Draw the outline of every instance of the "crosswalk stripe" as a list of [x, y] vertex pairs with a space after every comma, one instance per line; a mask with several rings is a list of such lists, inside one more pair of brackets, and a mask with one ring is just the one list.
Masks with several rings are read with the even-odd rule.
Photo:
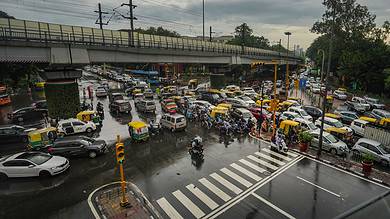
[[198, 180], [202, 184], [212, 192], [224, 201], [226, 202], [231, 199], [231, 197], [217, 187], [206, 179], [204, 178]]
[[251, 178], [255, 180], [256, 181], [260, 181], [262, 178], [253, 173], [242, 167], [234, 163], [229, 165], [231, 166], [231, 167], [237, 170]]
[[279, 168], [275, 166], [266, 162], [255, 157], [251, 155], [250, 155], [246, 157], [248, 157], [248, 158], [258, 163], [271, 169], [276, 170]]
[[176, 191], [172, 193], [191, 213], [197, 218], [203, 217], [206, 214], [197, 206], [187, 197], [179, 190], [176, 190]]
[[242, 190], [237, 187], [219, 175], [215, 173], [213, 173], [209, 175], [221, 184], [232, 191], [236, 194], [238, 194], [242, 192]]
[[251, 184], [253, 183], [251, 183], [245, 179], [238, 175], [226, 168], [222, 168], [221, 171], [222, 172], [229, 176], [230, 177], [237, 181], [243, 185], [248, 188], [253, 185]]
[[272, 155], [283, 159], [287, 161], [291, 161], [291, 158], [288, 157], [281, 154], [275, 152], [267, 148], [263, 148], [262, 150]]
[[285, 163], [281, 161], [271, 157], [265, 154], [259, 152], [255, 152], [255, 154], [270, 161], [279, 165], [285, 165]]
[[244, 164], [261, 173], [266, 172], [266, 170], [256, 165], [255, 165], [252, 163], [246, 160], [242, 159], [239, 160], [239, 161]]
[[297, 157], [299, 155], [294, 153], [288, 152], [287, 152], [287, 154], [293, 157]]
[[218, 207], [218, 204], [215, 202], [209, 197], [204, 193], [197, 187], [192, 184], [190, 184], [185, 187], [190, 191], [198, 198], [203, 202], [212, 210], [213, 210]]
[[174, 219], [183, 219], [183, 218], [173, 207], [165, 198], [160, 198], [157, 202], [158, 204], [168, 216], [169, 218]]

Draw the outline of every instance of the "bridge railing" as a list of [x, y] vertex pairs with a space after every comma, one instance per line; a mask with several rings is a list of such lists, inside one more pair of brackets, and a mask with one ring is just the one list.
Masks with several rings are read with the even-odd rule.
[[108, 30], [103, 30], [95, 28], [55, 24], [15, 19], [0, 18], [0, 40], [19, 41], [26, 41], [46, 43], [57, 43], [77, 45], [91, 45], [100, 46], [123, 47], [152, 48], [197, 51], [219, 53], [236, 54], [253, 56], [289, 58], [292, 59], [297, 59], [301, 58], [291, 54], [281, 53], [273, 51], [249, 47], [243, 47], [235, 45], [231, 45], [215, 42], [211, 42], [182, 37], [169, 37], [154, 35], [144, 34], [136, 32], [132, 34], [124, 31]]

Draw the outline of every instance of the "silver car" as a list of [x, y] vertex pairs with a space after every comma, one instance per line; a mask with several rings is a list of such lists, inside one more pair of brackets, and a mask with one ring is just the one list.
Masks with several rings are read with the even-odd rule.
[[[342, 155], [342, 156], [346, 155], [349, 151], [347, 144], [333, 136], [332, 134], [325, 132], [323, 132], [323, 140], [322, 149], [330, 152], [331, 154], [336, 155]], [[310, 132], [313, 136], [313, 138], [311, 142], [311, 146], [314, 147], [319, 147], [319, 139], [320, 133], [319, 129]]]
[[42, 176], [40, 177], [53, 176], [59, 174], [67, 170], [70, 166], [69, 162], [66, 158], [58, 156], [53, 156], [49, 154], [38, 152], [23, 152], [1, 158], [0, 159], [0, 178], [17, 177], [29, 177]]
[[390, 153], [389, 149], [385, 148], [382, 144], [376, 141], [370, 139], [364, 138], [360, 138], [355, 144], [352, 148], [352, 151], [356, 154], [371, 154], [373, 157], [375, 161], [379, 162], [383, 165], [385, 166], [389, 166], [390, 160]]

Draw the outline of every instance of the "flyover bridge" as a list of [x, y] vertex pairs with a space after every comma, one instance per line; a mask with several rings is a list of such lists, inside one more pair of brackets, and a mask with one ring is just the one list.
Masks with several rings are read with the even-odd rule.
[[116, 63], [190, 63], [213, 64], [249, 64], [256, 62], [278, 60], [288, 61], [292, 64], [302, 63], [302, 58], [289, 54], [256, 48], [238, 46], [179, 37], [169, 37], [145, 34], [134, 32], [133, 34], [123, 31], [64, 25], [15, 19], [0, 18], [0, 62], [42, 63], [61, 64]]

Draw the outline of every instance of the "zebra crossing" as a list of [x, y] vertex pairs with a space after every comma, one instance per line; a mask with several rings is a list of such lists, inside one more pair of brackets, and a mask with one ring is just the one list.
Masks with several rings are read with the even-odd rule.
[[247, 157], [220, 169], [201, 179], [175, 191], [168, 195], [157, 200], [158, 207], [162, 210], [162, 215], [166, 218], [180, 219], [183, 218], [201, 218], [249, 188], [266, 177], [266, 176], [292, 161], [299, 155], [289, 152], [285, 155], [277, 153], [267, 148], [263, 148], [262, 150], [253, 154], [247, 156]]

